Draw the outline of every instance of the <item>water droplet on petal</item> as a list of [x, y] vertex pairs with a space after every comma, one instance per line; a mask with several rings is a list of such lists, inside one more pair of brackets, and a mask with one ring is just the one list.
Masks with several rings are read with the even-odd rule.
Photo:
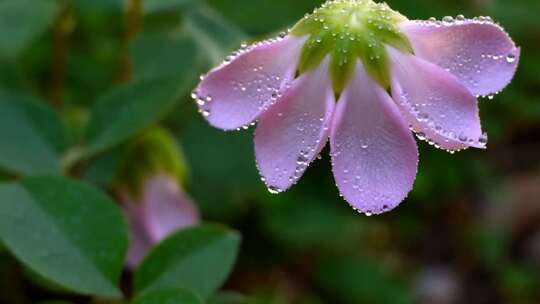
[[450, 16], [446, 16], [441, 20], [443, 21], [443, 25], [450, 26], [454, 24], [454, 18]]
[[271, 194], [278, 194], [282, 192], [284, 192], [279, 188], [274, 186], [270, 186], [269, 185], [268, 190]]
[[516, 60], [516, 56], [513, 54], [509, 54], [508, 56], [507, 54], [506, 61], [509, 63], [514, 63]]

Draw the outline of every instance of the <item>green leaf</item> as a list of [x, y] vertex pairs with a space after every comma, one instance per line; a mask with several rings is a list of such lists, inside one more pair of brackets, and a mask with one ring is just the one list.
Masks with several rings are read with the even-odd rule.
[[57, 1], [49, 0], [4, 0], [0, 2], [0, 54], [8, 57], [12, 57], [16, 56], [49, 27], [53, 22], [59, 11], [59, 6]]
[[27, 267], [24, 267], [23, 273], [26, 280], [34, 286], [47, 291], [53, 293], [57, 295], [66, 294], [73, 294], [69, 290], [45, 278], [38, 273]]
[[245, 304], [249, 303], [249, 299], [243, 295], [231, 292], [219, 292], [211, 297], [207, 302], [207, 304]]
[[[144, 12], [145, 16], [144, 23], [146, 31], [159, 31], [175, 34], [188, 34], [191, 40], [195, 42], [199, 53], [204, 60], [207, 67], [214, 66], [221, 63], [228, 54], [235, 49], [239, 48], [241, 42], [247, 38], [247, 35], [240, 29], [225, 18], [217, 11], [202, 1], [190, 0], [149, 0], [144, 3]], [[152, 59], [164, 60], [154, 54]], [[174, 60], [181, 60], [180, 55]]]
[[[349, 207], [334, 198], [326, 199], [320, 195], [315, 196], [304, 193], [292, 188], [291, 192], [284, 196], [280, 196], [265, 204], [263, 227], [271, 237], [289, 248], [301, 250], [307, 248], [314, 248], [320, 251], [326, 250], [333, 252], [340, 249], [349, 248], [356, 244], [351, 239], [357, 239], [365, 229], [363, 222], [358, 220], [357, 215], [351, 212]], [[291, 229], [294, 225], [295, 229]]]
[[202, 300], [192, 293], [186, 290], [178, 289], [170, 289], [168, 290], [160, 290], [148, 293], [143, 295], [139, 297], [134, 300], [133, 304], [197, 304], [203, 304]]
[[[528, 0], [518, 0], [512, 1], [496, 0], [488, 7], [486, 7], [488, 15], [492, 16], [497, 21], [504, 25], [505, 29], [514, 36], [515, 35], [519, 35], [522, 37], [528, 33], [540, 31], [540, 24], [538, 21], [538, 15], [537, 13], [540, 9], [540, 2]], [[531, 43], [531, 46], [534, 45], [535, 49], [538, 50], [538, 43]], [[533, 58], [537, 58], [534, 55]]]
[[169, 112], [180, 99], [180, 97], [186, 94], [191, 84], [183, 79], [167, 77], [161, 77], [142, 80], [116, 87], [102, 97], [97, 103], [93, 109], [88, 131], [88, 140], [87, 153], [92, 154], [98, 153], [110, 148], [130, 138], [161, 119]]
[[[83, 13], [93, 13], [97, 11], [121, 11], [125, 5], [125, 1], [121, 0], [74, 0], [73, 3], [74, 7], [79, 11]], [[96, 16], [92, 17], [98, 19]]]
[[118, 171], [121, 167], [128, 149], [128, 145], [121, 145], [104, 153], [94, 158], [81, 173], [82, 179], [88, 182], [105, 188], [110, 186], [113, 183]]
[[209, 0], [207, 2], [230, 20], [251, 34], [258, 35], [266, 35], [270, 32], [279, 31], [283, 30], [287, 26], [292, 25], [304, 16], [305, 12], [309, 12], [324, 2], [324, 0], [277, 0], [237, 1]]
[[186, 32], [190, 33], [199, 46], [201, 51], [206, 55], [210, 65], [213, 66], [220, 64], [224, 59], [228, 53], [239, 47], [242, 41], [246, 39], [246, 35], [238, 28], [223, 17], [209, 6], [203, 4], [191, 7], [185, 11], [185, 20], [184, 20]]
[[86, 184], [59, 177], [35, 177], [26, 179], [18, 183], [4, 185], [0, 186], [0, 239], [15, 256], [28, 267], [45, 278], [71, 291], [83, 294], [114, 298], [122, 296], [116, 285], [121, 272], [128, 243], [126, 223], [119, 208], [112, 200], [98, 190]]
[[[231, 219], [247, 208], [247, 202], [260, 191], [267, 191], [260, 179], [256, 169], [253, 151], [253, 136], [251, 132], [237, 132], [226, 134], [219, 130], [212, 127], [199, 115], [195, 116], [195, 111], [192, 112], [195, 118], [190, 124], [180, 135], [182, 146], [191, 169], [192, 180], [201, 182], [191, 184], [191, 193], [202, 209], [204, 214], [214, 219]], [[208, 191], [210, 186], [213, 191]]]
[[214, 292], [222, 285], [229, 274], [235, 261], [240, 241], [239, 233], [217, 225], [203, 225], [198, 227], [180, 231], [164, 241], [149, 254], [135, 274], [135, 289], [138, 294], [143, 294], [160, 289], [183, 288], [190, 290], [205, 299]]
[[191, 37], [185, 34], [177, 33], [149, 32], [138, 36], [131, 46], [131, 56], [134, 69], [134, 75], [137, 79], [161, 76], [185, 75], [185, 78], [195, 86], [199, 74], [202, 66], [202, 61], [196, 45]]
[[64, 149], [65, 141], [63, 128], [59, 118], [54, 111], [46, 106], [44, 102], [25, 96], [0, 92], [0, 167], [13, 173], [34, 175], [43, 174], [54, 174], [59, 172], [58, 153]]
[[0, 90], [18, 90], [22, 91], [22, 90], [26, 89], [26, 83], [19, 65], [14, 61], [4, 58], [0, 58]]
[[58, 114], [49, 106], [48, 106], [46, 101], [30, 95], [16, 94], [0, 91], [0, 100], [4, 100], [18, 109], [20, 113], [26, 117], [36, 132], [37, 132], [59, 153], [63, 152], [66, 148], [66, 135], [62, 121]]
[[378, 261], [371, 258], [365, 257], [342, 256], [323, 259], [317, 271], [317, 280], [322, 289], [332, 297], [336, 303], [352, 304], [361, 303], [402, 304], [407, 304], [414, 303], [412, 295], [406, 285], [397, 278], [391, 275]]
[[199, 0], [145, 0], [143, 4], [145, 5], [143, 9], [146, 14], [150, 14], [179, 9], [184, 9], [190, 5], [198, 4]]

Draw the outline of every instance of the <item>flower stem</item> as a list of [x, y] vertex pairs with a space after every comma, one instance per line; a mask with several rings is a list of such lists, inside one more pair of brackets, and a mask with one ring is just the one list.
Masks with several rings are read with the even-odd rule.
[[71, 40], [72, 34], [75, 24], [75, 20], [73, 15], [71, 6], [69, 1], [62, 1], [62, 10], [55, 24], [54, 30], [53, 61], [50, 73], [51, 73], [48, 97], [50, 103], [57, 108], [63, 107], [63, 95], [67, 71], [67, 63], [69, 56], [71, 45]]
[[129, 0], [127, 3], [125, 18], [125, 34], [123, 44], [123, 53], [121, 67], [121, 72], [119, 78], [120, 81], [129, 81], [132, 77], [132, 65], [130, 59], [129, 49], [131, 41], [133, 40], [139, 31], [141, 26], [142, 6], [142, 0]]

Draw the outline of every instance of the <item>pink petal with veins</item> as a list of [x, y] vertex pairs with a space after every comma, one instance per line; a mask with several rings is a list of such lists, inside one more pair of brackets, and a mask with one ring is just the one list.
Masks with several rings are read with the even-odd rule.
[[335, 103], [335, 99], [330, 79], [328, 74], [329, 62], [327, 58], [316, 70], [307, 72], [294, 81], [291, 87], [276, 104], [261, 116], [255, 135], [255, 150], [259, 170], [270, 190], [274, 192], [281, 192], [286, 190], [300, 178], [310, 163], [315, 159], [327, 142], [328, 129]]
[[275, 102], [294, 78], [302, 45], [306, 38], [288, 37], [262, 42], [243, 50], [239, 51], [239, 55], [210, 72], [200, 83], [194, 94], [201, 111], [212, 126], [226, 130], [233, 130], [254, 122], [259, 116], [263, 112]]
[[367, 75], [362, 65], [358, 64], [356, 74], [342, 94], [336, 108], [331, 128], [330, 138], [333, 168], [335, 179], [340, 192], [350, 205], [359, 211], [368, 214], [379, 214], [391, 210], [404, 200], [412, 188], [417, 171], [418, 155], [416, 143], [413, 136], [395, 104], [387, 93]]
[[473, 20], [456, 20], [452, 22], [411, 21], [401, 24], [401, 29], [406, 33], [412, 44], [416, 55], [445, 69], [457, 77], [466, 88], [474, 95], [488, 95], [497, 93], [506, 87], [512, 79], [517, 69], [520, 55], [520, 49], [515, 44], [503, 28], [493, 22]]
[[184, 192], [177, 183], [176, 179], [166, 175], [157, 175], [146, 180], [140, 199], [135, 199], [130, 195], [123, 193], [121, 197], [127, 218], [130, 231], [130, 246], [128, 252], [127, 266], [133, 269], [137, 267], [149, 251], [162, 240], [178, 230], [197, 224], [200, 219], [198, 210], [193, 202]]
[[452, 151], [460, 150], [470, 147], [485, 148], [487, 139], [482, 133], [479, 115], [479, 110], [476, 98], [450, 73], [435, 65], [415, 56], [403, 54], [391, 48], [392, 65], [391, 63], [392, 93], [393, 97], [407, 121], [421, 138], [425, 138], [441, 148]]

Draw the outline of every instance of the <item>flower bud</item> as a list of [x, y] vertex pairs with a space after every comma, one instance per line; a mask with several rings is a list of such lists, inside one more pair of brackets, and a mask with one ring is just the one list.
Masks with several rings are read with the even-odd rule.
[[129, 144], [120, 169], [115, 178], [114, 187], [123, 205], [130, 229], [130, 247], [128, 253], [128, 266], [135, 269], [151, 248], [175, 231], [196, 224], [199, 220], [199, 213], [197, 207], [182, 188], [182, 182], [186, 179], [187, 171], [183, 155], [180, 148], [173, 137], [166, 130], [159, 128], [152, 128], [144, 133]]
[[197, 224], [199, 221], [199, 213], [197, 207], [173, 177], [166, 175], [155, 175], [147, 178], [143, 185], [142, 194], [134, 196], [126, 192], [122, 192], [120, 196], [128, 220], [128, 224], [130, 228], [130, 244], [127, 263], [130, 268], [136, 268], [151, 248], [175, 231]]

